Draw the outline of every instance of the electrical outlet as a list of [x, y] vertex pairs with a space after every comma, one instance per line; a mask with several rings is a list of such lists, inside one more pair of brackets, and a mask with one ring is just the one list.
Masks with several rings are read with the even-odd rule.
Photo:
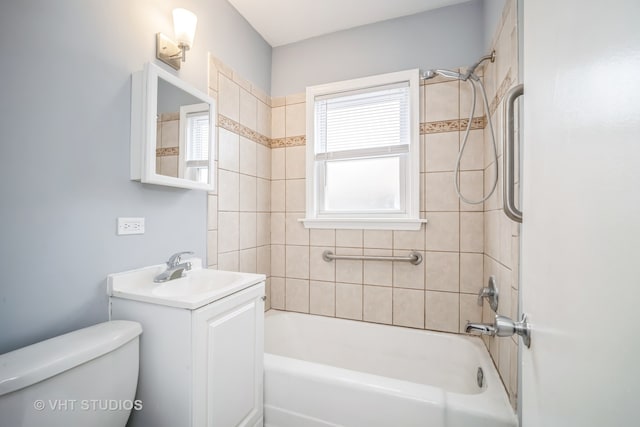
[[125, 218], [121, 217], [117, 219], [117, 235], [144, 234], [145, 230], [145, 218]]

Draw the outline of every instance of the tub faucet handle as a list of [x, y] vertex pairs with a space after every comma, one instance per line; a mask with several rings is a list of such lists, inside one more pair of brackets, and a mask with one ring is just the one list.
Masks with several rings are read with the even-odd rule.
[[487, 298], [489, 302], [491, 309], [495, 312], [497, 312], [499, 300], [499, 293], [496, 284], [495, 276], [491, 275], [489, 278], [487, 287], [481, 288], [478, 294], [478, 305], [482, 306], [483, 302], [483, 298]]

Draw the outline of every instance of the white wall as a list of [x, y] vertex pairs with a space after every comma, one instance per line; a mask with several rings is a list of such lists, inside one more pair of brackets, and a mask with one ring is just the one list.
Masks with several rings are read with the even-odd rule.
[[[179, 76], [202, 90], [207, 90], [207, 54], [209, 50], [254, 82], [269, 91], [271, 48], [225, 0], [134, 0], [69, 0], [51, 1], [24, 0], [0, 3], [0, 45], [5, 56], [0, 74], [3, 88], [0, 107], [0, 353], [107, 319], [106, 274], [165, 261], [173, 251], [194, 250], [201, 258], [206, 256], [206, 193], [144, 185], [129, 180], [130, 74], [155, 58], [155, 33], [161, 31], [172, 35], [171, 9], [181, 6], [192, 10], [200, 17], [196, 39]], [[147, 233], [142, 236], [115, 236], [117, 216], [146, 216]]]
[[496, 32], [496, 26], [500, 23], [502, 12], [504, 9], [506, 0], [482, 0], [483, 4], [483, 23], [484, 27], [483, 44], [484, 49], [488, 51], [491, 46], [492, 39]]
[[271, 95], [278, 96], [303, 92], [306, 86], [413, 68], [429, 69], [458, 67], [476, 62], [479, 57], [485, 54], [483, 45], [484, 35], [483, 0], [473, 0], [466, 3], [342, 31], [278, 47], [273, 49]]

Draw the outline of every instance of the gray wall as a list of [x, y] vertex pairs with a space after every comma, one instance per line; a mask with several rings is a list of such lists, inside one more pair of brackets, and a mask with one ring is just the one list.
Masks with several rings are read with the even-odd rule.
[[483, 0], [474, 0], [469, 2], [414, 15], [381, 22], [313, 38], [273, 49], [271, 92], [273, 96], [281, 96], [304, 91], [306, 86], [413, 68], [425, 69], [458, 67], [476, 62], [484, 53], [484, 37]]
[[[162, 31], [173, 36], [171, 10], [179, 6], [193, 10], [200, 18], [194, 45], [179, 76], [206, 92], [208, 50], [247, 77], [269, 91], [271, 48], [225, 0], [110, 0], [4, 1], [0, 5], [0, 45], [5, 55], [0, 73], [3, 87], [0, 106], [0, 353], [107, 319], [106, 274], [162, 262], [174, 251], [191, 249], [204, 258], [206, 247], [206, 193], [146, 185], [129, 181], [130, 75], [155, 57], [155, 32]], [[141, 236], [115, 236], [117, 216], [146, 216], [147, 233]]]
[[483, 45], [486, 51], [491, 47], [492, 38], [495, 34], [496, 28], [500, 21], [506, 0], [482, 0], [483, 4], [483, 11], [484, 31]]

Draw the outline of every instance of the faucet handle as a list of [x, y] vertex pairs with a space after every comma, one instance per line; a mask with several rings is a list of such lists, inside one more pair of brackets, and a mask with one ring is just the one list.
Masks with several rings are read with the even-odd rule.
[[491, 309], [495, 312], [497, 312], [499, 299], [499, 293], [496, 284], [495, 276], [489, 276], [488, 287], [481, 288], [478, 294], [478, 305], [482, 307], [483, 298], [487, 298], [489, 302]]
[[183, 251], [174, 254], [170, 256], [169, 260], [165, 263], [170, 267], [173, 267], [177, 265], [181, 262], [181, 257], [184, 255], [192, 255], [195, 253], [192, 251]]

